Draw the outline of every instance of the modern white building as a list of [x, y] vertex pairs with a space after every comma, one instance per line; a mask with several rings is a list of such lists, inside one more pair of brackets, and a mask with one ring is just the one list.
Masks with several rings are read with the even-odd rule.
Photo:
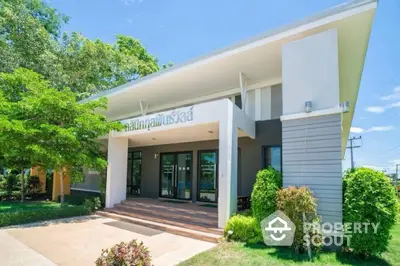
[[[106, 141], [108, 149], [107, 188], [106, 206], [111, 208], [131, 195], [149, 198], [164, 198], [218, 205], [218, 227], [224, 227], [226, 221], [236, 210], [238, 196], [250, 196], [257, 171], [270, 165], [283, 172], [283, 186], [309, 186], [318, 200], [318, 212], [325, 221], [342, 221], [342, 163], [355, 106], [377, 2], [373, 0], [357, 0], [323, 12], [315, 16], [281, 28], [189, 62], [169, 68], [89, 98], [84, 101], [107, 97], [109, 102], [109, 108], [105, 115], [111, 120], [119, 120], [126, 124], [126, 131], [110, 133]], [[73, 189], [98, 190], [84, 184], [77, 184]], [[87, 182], [95, 186], [97, 175], [87, 175]]]

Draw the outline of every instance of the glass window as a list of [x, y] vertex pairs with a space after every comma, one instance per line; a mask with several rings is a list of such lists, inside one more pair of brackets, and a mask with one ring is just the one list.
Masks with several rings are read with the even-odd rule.
[[134, 151], [132, 152], [128, 152], [128, 156], [127, 183], [127, 194], [136, 195], [140, 195], [141, 175], [141, 171], [142, 159], [141, 161], [142, 153], [139, 151]]
[[215, 151], [199, 151], [199, 155], [198, 157], [199, 161], [198, 178], [199, 178], [198, 183], [198, 201], [216, 202], [217, 200], [218, 179], [217, 152]]
[[264, 147], [263, 154], [264, 152], [264, 167], [266, 168], [270, 166], [274, 168], [276, 170], [282, 172], [282, 160], [281, 162], [282, 157], [281, 150], [281, 146], [270, 146], [268, 147]]
[[242, 108], [242, 100], [241, 95], [236, 95], [235, 98], [235, 105], [239, 107], [241, 110]]

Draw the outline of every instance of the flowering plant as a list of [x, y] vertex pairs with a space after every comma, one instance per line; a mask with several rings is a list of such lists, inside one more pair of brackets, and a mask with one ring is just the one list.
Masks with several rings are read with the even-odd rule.
[[151, 257], [148, 249], [144, 246], [142, 242], [138, 244], [135, 239], [128, 243], [122, 242], [116, 245], [109, 249], [103, 249], [100, 257], [95, 262], [96, 266], [151, 266]]

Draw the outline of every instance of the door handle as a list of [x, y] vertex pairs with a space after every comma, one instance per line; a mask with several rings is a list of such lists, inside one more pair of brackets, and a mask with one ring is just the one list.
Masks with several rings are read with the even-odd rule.
[[174, 182], [175, 180], [174, 184], [175, 182], [175, 187], [177, 187], [177, 185], [178, 179], [177, 181], [178, 177], [178, 165], [173, 166], [175, 167], [175, 175], [174, 180], [175, 178]]

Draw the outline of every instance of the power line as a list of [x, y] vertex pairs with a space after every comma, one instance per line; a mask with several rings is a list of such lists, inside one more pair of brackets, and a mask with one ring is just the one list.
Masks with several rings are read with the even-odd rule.
[[362, 137], [360, 136], [358, 137], [353, 137], [348, 140], [350, 142], [350, 146], [347, 147], [347, 149], [350, 149], [351, 159], [351, 169], [354, 169], [355, 168], [354, 157], [353, 150], [356, 148], [360, 148], [362, 145], [363, 144], [359, 145], [354, 145], [353, 142], [357, 140], [362, 140]]

